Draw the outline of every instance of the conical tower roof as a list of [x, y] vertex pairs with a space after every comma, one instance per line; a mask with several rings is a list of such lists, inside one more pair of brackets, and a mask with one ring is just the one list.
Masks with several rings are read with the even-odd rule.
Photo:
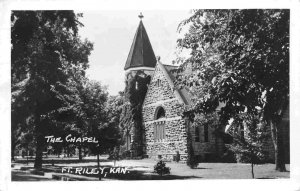
[[142, 21], [141, 19], [133, 40], [127, 60], [125, 65], [124, 70], [127, 70], [131, 68], [144, 67], [146, 67], [155, 68], [156, 62], [156, 58], [153, 50], [148, 36]]

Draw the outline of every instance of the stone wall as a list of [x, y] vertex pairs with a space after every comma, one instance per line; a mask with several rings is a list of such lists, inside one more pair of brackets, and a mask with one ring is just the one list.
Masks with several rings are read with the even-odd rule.
[[216, 137], [215, 132], [214, 134], [215, 129], [209, 126], [208, 127], [208, 140], [209, 141], [205, 142], [204, 131], [204, 126], [199, 126], [199, 141], [196, 141], [196, 127], [192, 126], [191, 125], [190, 129], [193, 146], [194, 154], [198, 159], [200, 155], [201, 160], [212, 160], [217, 161], [219, 156], [223, 155], [224, 147], [223, 139]]
[[[208, 127], [208, 142], [204, 142], [204, 128], [199, 127], [199, 142], [195, 142], [195, 128], [190, 125], [182, 118], [182, 114], [184, 105], [180, 101], [180, 100], [174, 93], [167, 79], [164, 75], [159, 66], [157, 66], [151, 80], [143, 105], [143, 115], [145, 138], [144, 136], [145, 142], [144, 144], [145, 148], [145, 152], [148, 157], [157, 159], [159, 157], [166, 160], [172, 160], [175, 155], [179, 153], [181, 161], [186, 161], [187, 157], [187, 134], [186, 128], [191, 128], [191, 133], [194, 155], [199, 158], [200, 155], [203, 160], [217, 160], [217, 157], [223, 154], [224, 148], [224, 144], [222, 139], [216, 137], [214, 133], [215, 129], [212, 127]], [[165, 128], [166, 137], [162, 140], [154, 140], [154, 129], [157, 123], [163, 123]], [[156, 119], [157, 110], [161, 107], [165, 110], [165, 118]]]
[[[185, 161], [187, 156], [186, 124], [184, 119], [182, 119], [181, 114], [183, 110], [183, 106], [178, 100], [174, 94], [172, 89], [169, 83], [165, 77], [163, 73], [157, 65], [154, 74], [149, 85], [148, 90], [146, 97], [144, 101], [143, 110], [143, 118], [145, 131], [145, 139], [146, 155], [151, 158], [157, 158], [160, 156], [164, 159], [168, 160], [172, 160], [178, 151], [179, 152], [181, 160]], [[165, 125], [166, 137], [162, 140], [154, 140], [154, 128], [157, 123], [164, 123]], [[158, 107], [162, 107], [165, 111], [165, 118], [156, 119], [155, 117]]]
[[[168, 82], [163, 73], [159, 68], [158, 66], [157, 66], [153, 75], [150, 83], [148, 89], [149, 89], [147, 93], [146, 97], [144, 101], [144, 106], [148, 106], [150, 104], [156, 104], [159, 100], [159, 102], [170, 101], [170, 99], [176, 99], [176, 98], [171, 87]], [[157, 84], [157, 80], [160, 80], [161, 83], [159, 87]]]
[[[200, 140], [199, 142], [195, 142], [195, 139], [193, 139], [194, 153], [195, 155], [199, 155], [205, 153], [214, 153], [216, 152], [215, 143], [215, 139], [214, 135], [212, 139], [211, 137], [208, 142], [205, 142]], [[203, 136], [201, 133], [200, 137], [200, 139], [202, 135]]]

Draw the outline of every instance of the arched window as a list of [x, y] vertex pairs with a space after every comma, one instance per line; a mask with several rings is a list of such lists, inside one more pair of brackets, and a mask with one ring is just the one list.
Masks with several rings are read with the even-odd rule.
[[[153, 129], [154, 137], [154, 141], [161, 141], [165, 139], [166, 138], [166, 134], [165, 121], [160, 121], [162, 120], [155, 122], [154, 125], [154, 131]], [[158, 107], [156, 111], [155, 120], [165, 118], [165, 111], [162, 107]]]
[[165, 116], [165, 110], [161, 107], [160, 106], [157, 110], [155, 119], [158, 119], [166, 117]]

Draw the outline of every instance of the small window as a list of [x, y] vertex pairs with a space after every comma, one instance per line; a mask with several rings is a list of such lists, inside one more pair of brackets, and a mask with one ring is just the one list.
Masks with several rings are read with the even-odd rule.
[[156, 84], [157, 87], [160, 87], [161, 85], [161, 80], [159, 79], [157, 79]]
[[200, 135], [199, 128], [200, 127], [195, 127], [195, 142], [200, 142], [200, 138], [199, 133]]
[[208, 126], [206, 123], [204, 126], [204, 142], [208, 142]]

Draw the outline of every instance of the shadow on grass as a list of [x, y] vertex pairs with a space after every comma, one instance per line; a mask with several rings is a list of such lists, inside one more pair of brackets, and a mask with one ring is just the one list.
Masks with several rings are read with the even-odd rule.
[[127, 167], [127, 169], [141, 168], [150, 168], [147, 166], [131, 166]]
[[47, 178], [46, 178], [42, 176], [37, 176], [33, 174], [28, 173], [20, 171], [12, 171], [11, 174], [11, 181], [47, 181], [52, 180]]
[[196, 167], [192, 169], [213, 169], [211, 168], [206, 168], [200, 167]]
[[[79, 159], [75, 158], [52, 158], [54, 159], [48, 158], [50, 159], [44, 158], [43, 160], [43, 164], [56, 164], [69, 163], [67, 164], [76, 163], [82, 163], [97, 162], [97, 159], [83, 159], [80, 161]], [[23, 159], [19, 159], [12, 162], [16, 163], [20, 163], [22, 164], [31, 163], [35, 161], [35, 159], [27, 159], [29, 160]], [[112, 162], [112, 160], [104, 159], [100, 159], [100, 162]]]
[[[152, 172], [147, 171], [143, 170], [128, 170], [125, 174], [123, 173], [110, 173], [110, 168], [118, 168], [120, 167], [106, 166], [101, 166], [101, 168], [105, 168], [104, 173], [100, 175], [103, 180], [107, 179], [120, 180], [171, 180], [190, 179], [201, 178], [203, 177], [191, 176], [181, 176], [169, 174], [170, 175], [165, 175], [161, 176]], [[51, 169], [49, 168], [43, 169], [44, 172], [51, 172], [49, 171], [56, 172], [60, 172], [61, 174], [61, 167], [51, 167]], [[81, 176], [91, 177], [98, 178], [100, 174], [78, 174]], [[85, 166], [84, 169], [90, 169], [87, 171], [91, 171], [91, 169], [93, 169], [98, 168], [95, 166]], [[126, 169], [131, 169], [134, 167], [129, 167]], [[143, 167], [141, 166], [135, 166], [138, 167]], [[77, 167], [73, 167], [74, 169]], [[67, 173], [63, 173], [66, 174], [67, 176]]]
[[161, 176], [153, 173], [146, 173], [142, 171], [132, 170], [134, 171], [130, 171], [130, 173], [126, 174], [110, 174], [105, 177], [108, 178], [119, 180], [179, 180], [190, 179], [201, 178], [203, 177], [191, 176], [181, 176], [175, 175], [169, 174], [171, 175], [165, 175]]

